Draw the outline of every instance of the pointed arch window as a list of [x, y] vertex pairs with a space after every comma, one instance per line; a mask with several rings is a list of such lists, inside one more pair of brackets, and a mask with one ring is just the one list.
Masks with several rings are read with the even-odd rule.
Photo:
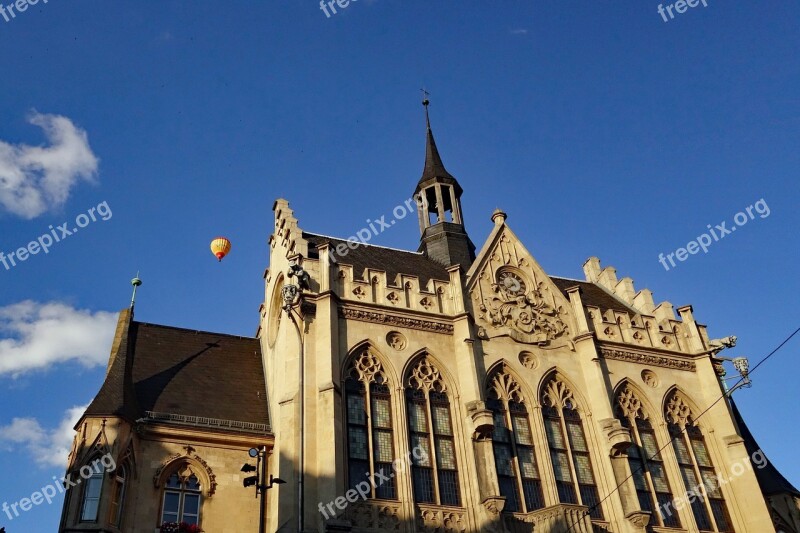
[[512, 512], [530, 512], [544, 507], [543, 489], [536, 459], [530, 420], [523, 395], [516, 380], [503, 368], [496, 372], [490, 381], [487, 393], [487, 405], [494, 415], [494, 430], [492, 436], [494, 455], [501, 495], [506, 497], [504, 510]]
[[667, 402], [665, 412], [673, 447], [686, 490], [698, 496], [691, 501], [691, 509], [698, 527], [700, 531], [732, 533], [734, 531], [727, 508], [713, 464], [701, 430], [694, 421], [691, 407], [680, 394], [674, 392]]
[[179, 523], [183, 522], [192, 525], [199, 525], [202, 500], [201, 485], [197, 476], [192, 472], [190, 467], [186, 466], [183, 470], [174, 473], [165, 481], [162, 499], [161, 523]]
[[88, 467], [91, 472], [84, 485], [82, 496], [80, 516], [81, 522], [97, 522], [98, 518], [99, 508], [103, 488], [104, 476], [104, 470], [99, 459], [96, 459], [89, 464], [81, 467], [81, 476], [84, 477], [83, 470]]
[[113, 475], [114, 482], [113, 483], [110, 513], [110, 523], [116, 527], [120, 527], [122, 520], [122, 516], [124, 508], [124, 502], [126, 494], [127, 482], [127, 469], [125, 465], [120, 465], [116, 470]]
[[628, 450], [628, 459], [641, 509], [651, 513], [650, 525], [681, 528], [678, 512], [670, 508], [673, 496], [664, 466], [664, 462], [650, 421], [643, 409], [641, 402], [632, 389], [626, 385], [616, 396], [615, 411], [617, 418], [630, 432], [633, 443]]
[[423, 357], [413, 368], [407, 382], [408, 386], [406, 396], [410, 444], [412, 448], [412, 477], [415, 502], [420, 503], [432, 503], [440, 505], [461, 506], [458, 472], [450, 404], [446, 386], [440, 372], [427, 357]]
[[348, 481], [350, 488], [355, 488], [361, 481], [372, 480], [370, 498], [394, 499], [397, 497], [395, 479], [392, 468], [395, 456], [390, 392], [385, 373], [378, 358], [368, 350], [364, 350], [361, 354], [353, 359], [346, 375], [345, 388], [347, 425]]
[[591, 519], [604, 519], [588, 445], [581, 417], [574, 400], [572, 392], [561, 379], [556, 376], [549, 380], [543, 389], [542, 396], [543, 414], [551, 460], [555, 476], [559, 499], [561, 503], [579, 504], [589, 507]]

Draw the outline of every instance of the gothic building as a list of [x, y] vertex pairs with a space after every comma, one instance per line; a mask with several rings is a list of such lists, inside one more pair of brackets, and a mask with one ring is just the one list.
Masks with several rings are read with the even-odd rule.
[[[626, 533], [651, 532], [800, 533], [800, 494], [765, 458], [725, 390], [720, 352], [736, 339], [711, 340], [688, 304], [675, 310], [669, 302], [655, 303], [649, 289], [635, 290], [633, 281], [593, 257], [583, 265], [584, 281], [549, 275], [514, 234], [504, 212], [494, 211], [488, 236], [477, 250], [465, 229], [459, 182], [444, 167], [428, 123], [424, 171], [415, 189], [421, 238], [419, 251], [398, 250], [306, 232], [285, 199], [276, 200], [259, 326], [253, 339], [136, 322], [132, 309], [121, 312], [104, 385], [79, 422], [67, 471], [72, 473], [108, 453], [118, 466], [68, 490], [60, 532], [155, 532], [166, 522], [198, 523], [206, 533], [258, 532], [260, 512], [265, 512], [266, 531]], [[281, 479], [256, 500], [241, 471], [252, 447], [265, 454], [265, 475]]]

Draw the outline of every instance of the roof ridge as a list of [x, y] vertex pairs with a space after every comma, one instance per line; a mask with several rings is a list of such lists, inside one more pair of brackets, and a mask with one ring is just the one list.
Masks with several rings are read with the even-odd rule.
[[303, 233], [316, 236], [321, 237], [338, 240], [344, 242], [355, 242], [360, 245], [391, 250], [396, 251], [427, 257], [423, 252], [407, 250], [391, 247], [367, 243], [360, 241], [350, 241], [349, 239], [333, 236], [310, 232], [304, 231]]
[[247, 340], [257, 340], [259, 338], [240, 335], [202, 330], [162, 324], [134, 321], [135, 324], [141, 326], [160, 327], [158, 328], [177, 330], [189, 332], [216, 335]]
[[592, 282], [584, 280], [580, 280], [578, 279], [561, 276], [555, 276], [551, 275], [549, 276], [551, 279], [555, 278], [564, 280], [573, 281], [584, 283], [592, 283]]

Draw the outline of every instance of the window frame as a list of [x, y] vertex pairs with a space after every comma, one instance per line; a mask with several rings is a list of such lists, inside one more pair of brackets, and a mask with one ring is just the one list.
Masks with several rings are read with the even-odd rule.
[[[659, 446], [657, 433], [650, 420], [642, 409], [641, 402], [630, 388], [625, 387], [617, 393], [615, 411], [617, 419], [630, 433], [632, 446], [628, 451], [627, 457], [640, 510], [650, 513], [657, 523], [651, 518], [648, 528], [659, 527], [678, 529], [683, 527], [679, 513], [676, 509], [664, 511], [665, 507], [671, 506], [675, 498], [666, 468], [666, 462], [661, 454], [663, 446]], [[667, 487], [667, 492], [657, 489], [653, 472], [654, 468], [660, 468]], [[650, 435], [656, 452], [653, 456], [646, 448], [643, 434]], [[645, 486], [643, 490], [638, 487], [636, 479], [637, 472], [641, 472], [641, 478]], [[624, 393], [627, 397], [624, 402], [621, 398]], [[630, 451], [635, 450], [635, 457]]]
[[[379, 484], [375, 482], [370, 482], [370, 492], [367, 499], [387, 500], [398, 501], [396, 474], [392, 473], [393, 464], [397, 457], [394, 432], [394, 420], [391, 393], [388, 383], [383, 379], [379, 382], [373, 379], [368, 383], [363, 380], [350, 375], [345, 378], [344, 388], [345, 406], [347, 477], [348, 488], [354, 489], [357, 484], [363, 481], [382, 480], [380, 476], [376, 477], [376, 473], [380, 472], [389, 479]], [[367, 460], [351, 457], [352, 447], [350, 437], [351, 427], [362, 427], [367, 438]], [[375, 436], [379, 432], [388, 433], [391, 445], [392, 463], [378, 462], [376, 457]], [[377, 426], [373, 414], [375, 400], [386, 400], [388, 404], [389, 423], [387, 427]], [[351, 396], [361, 396], [364, 413], [364, 424], [352, 422], [350, 418], [350, 406], [349, 401]], [[357, 480], [353, 479], [352, 470], [352, 465], [354, 461], [365, 462], [367, 466], [369, 475]], [[386, 390], [377, 390], [382, 387]]]
[[[589, 441], [581, 412], [578, 408], [569, 387], [556, 375], [545, 382], [542, 392], [542, 414], [551, 466], [560, 503], [581, 505], [589, 507], [591, 520], [605, 521], [605, 517], [597, 479], [597, 471], [592, 455], [592, 447]], [[566, 481], [559, 481], [556, 475], [556, 463], [553, 459], [554, 452], [566, 455], [571, 480], [568, 485]], [[578, 456], [586, 457], [593, 483], [581, 483], [576, 466]], [[573, 436], [569, 429], [568, 421], [577, 424], [582, 439], [587, 450], [576, 450]], [[548, 420], [555, 423], [554, 429], [558, 429], [565, 447], [559, 448], [553, 440], [548, 425]], [[568, 488], [576, 501], [565, 501], [567, 494]], [[594, 502], [589, 502], [585, 492], [592, 491]]]
[[[102, 500], [103, 490], [105, 483], [105, 470], [100, 468], [98, 458], [86, 463], [92, 470], [92, 474], [89, 478], [85, 478], [85, 482], [82, 489], [79, 510], [79, 522], [84, 523], [98, 523], [100, 519], [100, 509]], [[96, 501], [96, 505], [94, 513], [94, 518], [86, 518], [85, 515], [89, 500]], [[95, 486], [98, 486], [97, 495], [90, 497], [88, 494], [90, 489]], [[99, 479], [99, 486], [91, 481]]]
[[[530, 415], [523, 401], [513, 401], [499, 396], [495, 399], [490, 399], [486, 406], [492, 411], [493, 417], [499, 416], [503, 423], [503, 429], [506, 433], [507, 442], [498, 443], [496, 426], [492, 436], [492, 444], [495, 460], [495, 468], [499, 483], [501, 477], [506, 478], [513, 478], [514, 497], [516, 501], [516, 509], [504, 507], [504, 512], [515, 512], [525, 514], [546, 507], [542, 477], [533, 436], [533, 429]], [[519, 452], [520, 448], [526, 449], [533, 459], [533, 464], [537, 477], [533, 478], [523, 477]], [[497, 448], [500, 446], [508, 447], [510, 454], [510, 464], [512, 471], [512, 475], [501, 474], [499, 465], [497, 463]], [[519, 418], [527, 423], [531, 438], [531, 444], [520, 444], [518, 437], [517, 427], [514, 421]], [[526, 491], [526, 481], [533, 484], [530, 503], [528, 500], [528, 491]], [[540, 505], [537, 507], [534, 502], [534, 497], [538, 497]], [[506, 496], [506, 503], [509, 504], [508, 495], [503, 494], [503, 490], [501, 485], [501, 495]]]
[[125, 465], [120, 465], [113, 474], [114, 478], [114, 483], [110, 500], [109, 517], [109, 523], [113, 526], [119, 529], [121, 527], [128, 481], [127, 468]]
[[[427, 356], [422, 356], [411, 368], [405, 392], [406, 420], [411, 456], [411, 474], [413, 502], [420, 505], [431, 505], [463, 508], [463, 498], [459, 468], [458, 448], [453, 417], [454, 410], [447, 388], [437, 367]], [[411, 419], [412, 405], [422, 406], [426, 426], [425, 431], [415, 430], [412, 426]], [[449, 442], [452, 449], [453, 468], [443, 468], [437, 447], [444, 442]], [[420, 475], [423, 470], [431, 473], [428, 477], [433, 501], [420, 498], [419, 484], [421, 480]], [[415, 436], [425, 441], [430, 452], [427, 456], [418, 457], [414, 452]], [[434, 407], [442, 407], [446, 409], [448, 425], [444, 426], [433, 415]], [[446, 498], [443, 490], [444, 480], [453, 487], [453, 492], [447, 495], [454, 498]], [[420, 466], [421, 459], [426, 459], [429, 466]], [[443, 479], [449, 475], [451, 479]]]
[[[196, 474], [190, 470], [190, 475], [186, 476], [182, 476], [178, 470], [166, 477], [162, 491], [159, 517], [160, 517], [159, 525], [168, 522], [175, 522], [179, 523], [186, 522], [185, 504], [187, 495], [197, 496], [197, 514], [190, 513], [190, 517], [196, 517], [196, 525], [201, 526], [203, 498], [203, 487], [201, 478]], [[177, 494], [178, 498], [178, 508], [175, 520], [165, 518], [166, 499], [168, 494]], [[197, 485], [197, 489], [187, 488], [187, 483], [191, 478], [195, 478]], [[170, 487], [170, 480], [176, 476], [180, 486], [178, 488]]]
[[[701, 491], [690, 505], [692, 516], [699, 531], [703, 533], [736, 533], [733, 525], [721, 485], [717, 484], [715, 490], [720, 496], [712, 496], [709, 492], [703, 473], [711, 473], [714, 480], [718, 481], [719, 477], [702, 431], [689, 416], [682, 428], [679, 423], [668, 422], [668, 429], [670, 434], [673, 451], [676, 457], [676, 462], [687, 493], [699, 487]], [[702, 445], [708, 458], [708, 465], [702, 465], [698, 461], [694, 443]], [[721, 511], [728, 527], [721, 530], [718, 520], [719, 516], [715, 513], [714, 504], [721, 505]], [[678, 448], [678, 441], [684, 447], [690, 463], [683, 462], [681, 458], [682, 453]], [[691, 488], [685, 472], [686, 468], [690, 469], [696, 481]], [[698, 516], [702, 510], [701, 517], [706, 520], [710, 528], [702, 528]]]

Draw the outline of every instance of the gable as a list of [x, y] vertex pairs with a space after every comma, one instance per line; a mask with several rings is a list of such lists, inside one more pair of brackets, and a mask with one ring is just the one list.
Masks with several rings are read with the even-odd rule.
[[508, 336], [520, 343], [554, 347], [571, 343], [571, 337], [576, 328], [569, 301], [505, 223], [497, 224], [468, 273], [467, 289], [479, 328], [479, 336], [485, 339]]

